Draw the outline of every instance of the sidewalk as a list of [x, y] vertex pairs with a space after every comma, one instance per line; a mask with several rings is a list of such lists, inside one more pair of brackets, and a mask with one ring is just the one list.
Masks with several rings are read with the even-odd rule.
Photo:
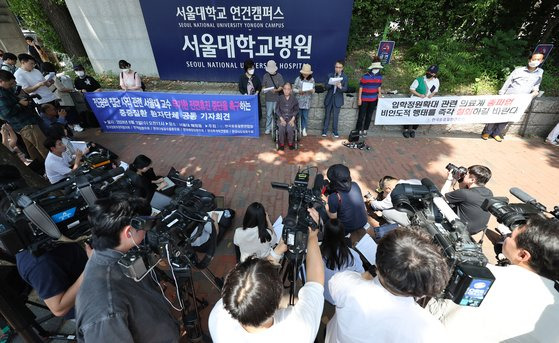
[[[287, 192], [270, 188], [270, 181], [292, 183], [299, 166], [316, 166], [324, 175], [329, 165], [342, 162], [350, 167], [353, 180], [360, 185], [364, 193], [375, 188], [378, 180], [386, 174], [405, 179], [429, 177], [440, 189], [444, 183], [447, 173], [445, 167], [449, 162], [463, 167], [479, 163], [492, 169], [493, 177], [487, 185], [496, 196], [507, 196], [513, 203], [519, 201], [507, 191], [512, 187], [518, 187], [534, 197], [550, 209], [559, 203], [559, 198], [556, 191], [559, 187], [559, 148], [544, 144], [542, 140], [507, 137], [501, 144], [493, 140], [484, 141], [479, 138], [425, 137], [406, 139], [401, 136], [368, 137], [367, 142], [371, 147], [370, 151], [351, 150], [342, 145], [343, 139], [325, 138], [314, 136], [303, 137], [299, 151], [276, 152], [270, 136], [262, 136], [258, 139], [230, 137], [226, 138], [102, 133], [98, 130], [90, 129], [76, 135], [78, 139], [98, 142], [117, 153], [124, 161], [131, 162], [137, 154], [143, 153], [152, 159], [156, 173], [165, 174], [171, 166], [180, 167], [187, 166], [191, 174], [203, 181], [203, 187], [217, 195], [225, 196], [225, 206], [237, 210], [236, 227], [240, 226], [246, 207], [255, 200], [263, 203], [273, 221], [279, 215], [285, 215], [288, 202]], [[232, 242], [233, 232], [227, 232], [209, 269], [219, 276], [224, 275], [236, 264]], [[207, 281], [196, 282], [198, 295], [207, 299], [210, 304], [202, 313], [204, 330], [207, 328], [207, 317], [212, 306], [220, 297], [218, 293]], [[492, 248], [483, 246], [487, 255], [493, 257]], [[494, 228], [497, 222], [492, 217], [489, 227]]]

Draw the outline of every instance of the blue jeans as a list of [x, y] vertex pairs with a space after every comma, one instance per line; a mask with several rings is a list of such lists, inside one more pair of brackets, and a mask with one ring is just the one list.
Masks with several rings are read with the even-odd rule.
[[270, 132], [272, 129], [273, 118], [273, 114], [275, 110], [276, 104], [276, 102], [266, 102], [266, 123], [265, 130], [266, 132]]
[[308, 119], [309, 109], [300, 109], [299, 112], [299, 114], [301, 122], [301, 128], [303, 129], [307, 129], [307, 125]]

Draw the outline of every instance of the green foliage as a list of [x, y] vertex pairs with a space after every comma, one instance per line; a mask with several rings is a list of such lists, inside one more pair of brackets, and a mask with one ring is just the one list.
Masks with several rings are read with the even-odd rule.
[[[8, 0], [8, 5], [13, 13], [23, 19], [25, 27], [37, 33], [46, 46], [51, 49], [61, 52], [65, 51], [58, 35], [49, 21], [39, 1], [37, 0]], [[58, 2], [62, 0], [53, 0]]]

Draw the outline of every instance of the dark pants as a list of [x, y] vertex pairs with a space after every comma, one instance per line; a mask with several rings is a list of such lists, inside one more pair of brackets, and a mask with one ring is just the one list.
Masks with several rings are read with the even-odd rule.
[[362, 102], [362, 104], [359, 108], [357, 121], [356, 125], [355, 130], [368, 130], [370, 126], [372, 115], [376, 109], [378, 102], [377, 100], [370, 102]]
[[506, 127], [508, 123], [504, 122], [505, 123], [494, 123], [486, 124], [482, 133], [483, 134], [488, 134], [492, 136], [503, 136], [502, 132]]
[[327, 134], [331, 117], [332, 119], [332, 130], [333, 134], [338, 135], [338, 122], [340, 110], [340, 108], [335, 106], [333, 99], [332, 102], [329, 104], [325, 106], [325, 115], [322, 133]]
[[295, 126], [288, 123], [285, 126], [281, 125], [279, 119], [277, 123], [278, 127], [278, 138], [280, 147], [285, 145], [285, 137], [287, 133], [287, 138], [289, 146], [293, 145], [294, 141], [295, 130]]
[[404, 125], [403, 128], [404, 126], [404, 130], [408, 130], [411, 129], [415, 130], [417, 129], [419, 125]]

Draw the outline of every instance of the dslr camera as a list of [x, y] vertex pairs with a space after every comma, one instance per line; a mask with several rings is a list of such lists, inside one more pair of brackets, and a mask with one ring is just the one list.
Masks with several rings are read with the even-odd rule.
[[445, 168], [452, 173], [453, 178], [459, 182], [461, 182], [469, 170], [465, 167], [461, 166], [459, 167], [449, 162]]

